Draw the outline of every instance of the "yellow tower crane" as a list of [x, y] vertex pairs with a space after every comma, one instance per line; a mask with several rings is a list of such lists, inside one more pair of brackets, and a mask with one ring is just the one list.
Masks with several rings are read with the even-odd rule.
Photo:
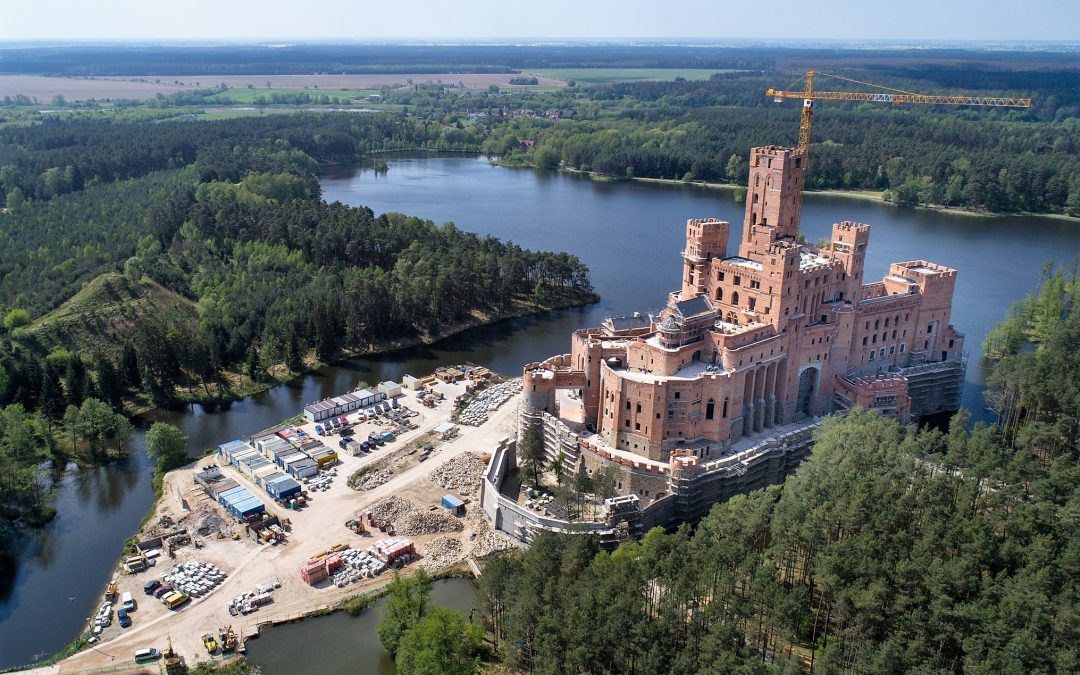
[[[805, 76], [805, 87], [803, 91], [791, 91], [767, 89], [766, 95], [772, 97], [778, 103], [791, 98], [803, 100], [803, 104], [798, 148], [803, 151], [805, 157], [809, 158], [810, 135], [814, 100], [834, 100], [880, 102], [898, 105], [909, 103], [916, 104], [936, 104], [970, 106], [1030, 108], [1032, 104], [1032, 99], [1011, 97], [928, 95], [904, 91], [840, 76], [808, 70]], [[814, 90], [814, 78], [816, 74], [882, 90], [877, 92], [819, 91]]]

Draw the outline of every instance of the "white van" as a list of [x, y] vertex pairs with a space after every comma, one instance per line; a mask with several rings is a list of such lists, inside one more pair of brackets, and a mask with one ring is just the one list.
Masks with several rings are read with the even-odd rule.
[[134, 660], [137, 662], [156, 659], [160, 657], [160, 652], [155, 648], [144, 648], [134, 651]]
[[136, 606], [131, 592], [124, 592], [122, 596], [122, 607], [129, 612], [135, 610]]

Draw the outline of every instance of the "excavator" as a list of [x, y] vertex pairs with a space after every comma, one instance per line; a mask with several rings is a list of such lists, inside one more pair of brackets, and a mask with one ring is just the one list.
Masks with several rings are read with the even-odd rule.
[[[785, 99], [799, 99], [803, 101], [798, 147], [808, 162], [814, 100], [834, 100], [890, 103], [894, 105], [917, 104], [1027, 108], [1032, 107], [1032, 100], [1028, 98], [976, 96], [930, 95], [905, 91], [845, 77], [811, 70], [803, 77], [803, 91], [767, 89], [765, 94], [781, 104]], [[814, 85], [815, 76], [823, 76], [872, 88], [878, 91], [829, 91], [815, 90]]]
[[182, 657], [174, 650], [170, 636], [167, 643], [168, 647], [162, 654], [166, 672], [167, 675], [181, 675], [187, 672], [186, 665]]
[[222, 653], [230, 653], [236, 650], [238, 643], [237, 635], [233, 630], [231, 625], [223, 628], [219, 629], [219, 637]]
[[217, 652], [218, 646], [216, 639], [212, 633], [207, 633], [202, 636], [202, 642], [208, 653], [209, 654], [213, 654]]

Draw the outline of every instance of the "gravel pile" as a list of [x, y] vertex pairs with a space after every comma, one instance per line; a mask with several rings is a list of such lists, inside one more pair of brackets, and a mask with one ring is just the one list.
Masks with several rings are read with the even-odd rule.
[[449, 537], [441, 537], [433, 540], [424, 546], [423, 556], [418, 565], [429, 571], [433, 571], [460, 561], [464, 558], [464, 551], [461, 543], [458, 539]]
[[396, 496], [392, 496], [373, 506], [370, 511], [375, 521], [382, 523], [399, 521], [407, 515], [417, 510], [417, 506], [411, 501]]
[[478, 491], [482, 482], [483, 473], [486, 469], [486, 463], [479, 455], [472, 453], [465, 453], [439, 466], [427, 476], [439, 486], [465, 494], [471, 494]]
[[474, 426], [479, 426], [487, 420], [489, 412], [493, 412], [522, 389], [522, 378], [516, 378], [491, 387], [480, 392], [469, 402], [459, 416], [458, 421], [463, 424]]

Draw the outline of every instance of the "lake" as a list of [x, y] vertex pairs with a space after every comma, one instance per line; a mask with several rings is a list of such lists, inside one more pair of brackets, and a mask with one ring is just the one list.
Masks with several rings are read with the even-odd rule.
[[[643, 183], [599, 183], [582, 176], [493, 166], [485, 158], [458, 156], [388, 157], [389, 171], [383, 175], [358, 166], [328, 168], [322, 180], [326, 200], [368, 206], [376, 212], [400, 211], [507, 239], [529, 248], [565, 250], [580, 256], [591, 268], [593, 283], [603, 299], [594, 306], [505, 321], [465, 332], [433, 345], [335, 365], [232, 404], [154, 411], [140, 426], [158, 418], [180, 426], [196, 449], [209, 448], [272, 425], [297, 413], [305, 403], [350, 389], [360, 381], [372, 382], [431, 372], [436, 366], [470, 361], [515, 376], [524, 363], [567, 351], [571, 330], [597, 324], [606, 316], [661, 309], [668, 291], [678, 288], [686, 218], [716, 217], [731, 221], [736, 234], [741, 226], [742, 205], [734, 203], [730, 192], [690, 186]], [[58, 518], [50, 526], [21, 540], [0, 565], [0, 668], [28, 662], [37, 654], [55, 652], [76, 635], [93, 609], [127, 540], [152, 505], [151, 470], [140, 432], [126, 464], [58, 476]], [[890, 262], [926, 258], [958, 269], [953, 322], [966, 336], [970, 358], [963, 403], [981, 419], [990, 419], [982, 403], [981, 343], [988, 329], [1003, 316], [1009, 304], [1036, 288], [1045, 262], [1065, 263], [1080, 252], [1080, 224], [1046, 217], [985, 217], [896, 208], [879, 203], [836, 196], [809, 195], [803, 211], [803, 231], [810, 242], [829, 234], [833, 222], [850, 219], [872, 225], [866, 278], [883, 276]]]

